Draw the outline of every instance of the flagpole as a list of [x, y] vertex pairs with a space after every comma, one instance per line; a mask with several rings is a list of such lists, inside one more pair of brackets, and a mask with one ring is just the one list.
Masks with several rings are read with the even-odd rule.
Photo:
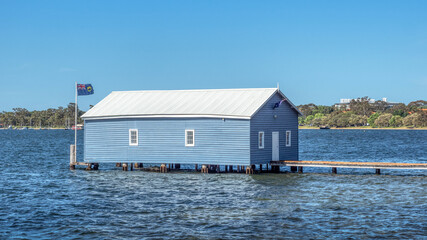
[[74, 124], [75, 128], [75, 160], [77, 163], [77, 117], [78, 109], [77, 111], [78, 106], [77, 103], [78, 97], [77, 86], [77, 82], [75, 82], [75, 126]]

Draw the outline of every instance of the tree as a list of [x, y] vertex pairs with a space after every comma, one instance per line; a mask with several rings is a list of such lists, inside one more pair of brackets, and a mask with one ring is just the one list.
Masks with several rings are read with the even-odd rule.
[[399, 115], [393, 115], [389, 122], [390, 126], [394, 127], [398, 127], [402, 126], [402, 120], [403, 118]]
[[299, 115], [298, 120], [299, 125], [303, 125], [304, 123], [304, 117], [300, 116]]
[[313, 115], [309, 115], [309, 117], [308, 115], [304, 121], [304, 122], [306, 125], [310, 125], [313, 123], [311, 123], [314, 118], [314, 116]]
[[29, 119], [31, 115], [27, 109], [23, 108], [13, 108], [14, 113], [16, 117], [16, 119], [21, 126], [25, 126], [29, 123]]
[[386, 111], [387, 107], [388, 109], [388, 104], [386, 102], [379, 100], [377, 102], [376, 100], [374, 104], [373, 105], [373, 111], [382, 113], [382, 112]]
[[368, 117], [366, 116], [362, 116], [354, 114], [351, 114], [349, 118], [349, 124], [352, 126], [365, 126], [367, 123]]
[[356, 114], [360, 115], [369, 116], [373, 110], [373, 108], [371, 104], [369, 103], [370, 99], [370, 98], [366, 96], [366, 97], [350, 100], [350, 109]]
[[403, 119], [402, 121], [404, 126], [410, 127], [414, 125], [413, 123], [413, 119], [416, 117], [415, 114], [411, 114], [409, 115], [404, 118]]
[[427, 101], [422, 100], [418, 100], [416, 101], [410, 102], [408, 105], [408, 107], [412, 107], [419, 108], [419, 107], [426, 106], [427, 105]]
[[324, 116], [324, 114], [320, 113], [318, 113], [314, 115], [314, 117], [311, 122], [312, 122], [312, 125], [317, 126], [323, 125], [322, 124], [322, 119]]
[[327, 120], [327, 125], [337, 127], [346, 127], [350, 126], [350, 117], [352, 113], [350, 112], [345, 112], [347, 113], [342, 113], [334, 115], [331, 115], [328, 121]]
[[324, 115], [329, 114], [332, 112], [333, 112], [334, 108], [330, 106], [326, 106], [320, 105], [318, 106], [317, 106], [313, 109], [312, 114], [317, 115], [319, 113]]
[[309, 104], [301, 105], [298, 106], [298, 109], [302, 112], [304, 116], [308, 116], [314, 114], [312, 113], [315, 108], [316, 110], [316, 105], [312, 103]]
[[416, 113], [412, 114], [404, 118], [408, 120], [407, 121], [405, 125], [408, 124], [407, 126], [411, 126], [411, 122], [413, 127], [423, 127], [427, 126], [427, 113], [419, 112]]
[[377, 127], [377, 125], [375, 123], [376, 119], [379, 117], [379, 113], [375, 113], [371, 115], [370, 115], [368, 119], [367, 120], [367, 121], [371, 127]]
[[398, 115], [402, 117], [406, 117], [408, 114], [409, 110], [407, 106], [405, 104], [401, 103], [399, 104], [394, 106], [388, 109], [386, 112], [391, 113], [394, 115]]
[[385, 114], [381, 114], [375, 121], [375, 125], [382, 127], [389, 127], [390, 125], [390, 119], [391, 119], [393, 115], [389, 113], [383, 113]]

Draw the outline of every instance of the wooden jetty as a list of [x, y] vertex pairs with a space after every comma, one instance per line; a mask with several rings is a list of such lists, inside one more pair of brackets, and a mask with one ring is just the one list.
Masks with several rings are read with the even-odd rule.
[[332, 168], [332, 173], [337, 173], [337, 168], [355, 168], [376, 169], [376, 174], [380, 174], [380, 169], [416, 169], [427, 170], [427, 163], [402, 163], [380, 162], [352, 162], [330, 161], [288, 161], [272, 161], [270, 166], [289, 166], [294, 172], [298, 167], [298, 172], [303, 172], [303, 167], [323, 167]]

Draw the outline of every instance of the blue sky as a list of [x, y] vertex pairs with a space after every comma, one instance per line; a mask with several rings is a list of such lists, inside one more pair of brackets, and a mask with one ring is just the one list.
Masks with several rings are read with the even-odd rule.
[[0, 1], [0, 110], [9, 111], [15, 107], [23, 107], [33, 111], [66, 105], [74, 100], [74, 82], [92, 83], [96, 94], [79, 98], [79, 106], [86, 111], [90, 104], [95, 104], [112, 91], [125, 90], [190, 89], [275, 87], [278, 81], [281, 90], [297, 105], [309, 103], [331, 105], [341, 98], [353, 98], [367, 96], [377, 99], [387, 96], [390, 101], [407, 102], [427, 98], [427, 1], [249, 1], [106, 1]]

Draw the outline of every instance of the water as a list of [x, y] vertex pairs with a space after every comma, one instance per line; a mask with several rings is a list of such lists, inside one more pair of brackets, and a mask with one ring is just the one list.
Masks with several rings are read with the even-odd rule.
[[[16, 131], [0, 130], [0, 239], [163, 239], [338, 239], [355, 238], [406, 239], [425, 239], [427, 235], [427, 172], [422, 170], [382, 170], [382, 175], [375, 175], [373, 169], [338, 169], [338, 175], [330, 174], [331, 169], [313, 168], [304, 168], [305, 173], [262, 174], [250, 176], [242, 174], [205, 174], [185, 172], [163, 174], [148, 172], [123, 172], [110, 165], [101, 165], [99, 171], [68, 170], [69, 145], [74, 141], [73, 132], [56, 130], [44, 131]], [[427, 131], [420, 131], [300, 130], [300, 159], [305, 160], [386, 161], [403, 162], [427, 162]]]

